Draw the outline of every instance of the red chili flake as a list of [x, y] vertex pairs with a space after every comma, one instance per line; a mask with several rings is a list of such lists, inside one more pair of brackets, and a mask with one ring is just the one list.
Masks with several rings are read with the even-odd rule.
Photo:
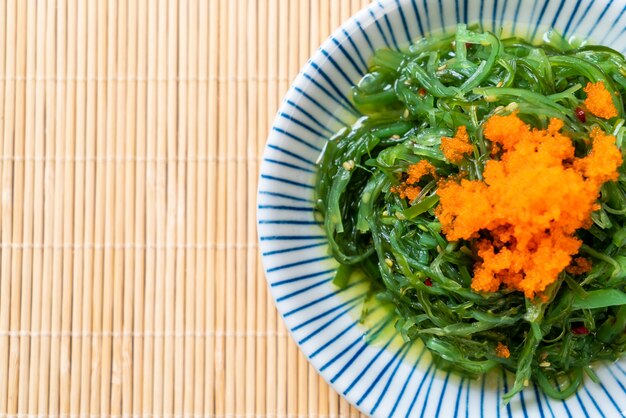
[[578, 325], [580, 326], [573, 326], [571, 329], [573, 334], [578, 335], [585, 335], [589, 334], [590, 331], [583, 325]]
[[576, 117], [578, 118], [580, 122], [585, 123], [586, 121], [586, 112], [582, 109], [579, 107], [577, 107], [574, 112], [575, 112]]
[[422, 97], [426, 96], [427, 92], [427, 90], [423, 87], [418, 90], [419, 95]]
[[430, 287], [431, 285], [432, 287], [432, 280], [430, 278], [426, 278], [424, 282], [425, 285]]

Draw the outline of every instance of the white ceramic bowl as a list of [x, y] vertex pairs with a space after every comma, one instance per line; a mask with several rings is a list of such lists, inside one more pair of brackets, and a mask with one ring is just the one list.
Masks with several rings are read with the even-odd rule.
[[325, 235], [314, 216], [312, 199], [316, 173], [315, 163], [326, 140], [342, 126], [350, 124], [358, 117], [350, 102], [350, 87], [367, 71], [367, 64], [374, 50], [381, 47], [396, 48], [431, 32], [454, 28], [457, 22], [480, 23], [487, 31], [503, 28], [508, 32], [533, 40], [541, 36], [546, 28], [554, 27], [567, 37], [572, 35], [615, 48], [623, 53], [626, 48], [626, 0], [389, 0], [374, 3], [350, 19], [329, 38], [301, 71], [286, 96], [270, 133], [264, 155], [259, 185], [258, 208], [258, 229], [267, 279], [278, 308], [294, 338], [311, 363], [336, 390], [366, 414], [383, 417], [425, 416], [460, 417], [565, 417], [626, 416], [626, 361], [597, 367], [601, 385], [587, 380], [578, 393], [564, 402], [549, 399], [532, 385], [503, 408], [501, 396], [511, 385], [513, 376], [503, 373], [493, 373], [479, 380], [464, 379], [433, 367], [431, 359], [420, 344], [403, 345], [391, 336], [376, 343], [367, 343], [364, 337], [371, 330], [357, 322], [366, 286], [358, 284], [340, 292], [331, 282], [336, 264], [329, 255]]

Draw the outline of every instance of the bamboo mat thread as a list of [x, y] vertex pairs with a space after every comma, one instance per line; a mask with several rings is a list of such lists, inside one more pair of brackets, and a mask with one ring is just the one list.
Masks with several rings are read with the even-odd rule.
[[360, 0], [0, 0], [0, 168], [2, 200], [0, 206], [0, 416], [164, 416], [355, 417], [360, 415], [316, 374], [289, 336], [268, 293], [256, 242], [256, 189], [263, 146], [279, 103], [299, 69], [332, 31], [369, 2]]

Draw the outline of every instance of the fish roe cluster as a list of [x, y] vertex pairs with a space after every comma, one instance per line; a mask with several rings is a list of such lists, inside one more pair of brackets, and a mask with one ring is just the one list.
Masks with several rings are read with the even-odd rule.
[[498, 342], [498, 343], [495, 350], [498, 357], [505, 358], [509, 358], [510, 356], [510, 351], [508, 347], [500, 342]]
[[465, 126], [460, 126], [452, 138], [443, 137], [441, 140], [441, 149], [446, 159], [454, 164], [458, 164], [465, 156], [473, 151], [473, 147], [469, 141], [469, 136]]
[[436, 168], [431, 163], [426, 160], [422, 160], [417, 163], [409, 166], [407, 172], [408, 178], [399, 185], [391, 188], [391, 192], [398, 194], [402, 199], [406, 198], [412, 203], [418, 196], [421, 191], [421, 187], [417, 186], [417, 183], [426, 175], [436, 176]]
[[606, 119], [610, 119], [618, 115], [618, 112], [613, 101], [611, 94], [607, 89], [603, 81], [599, 81], [595, 83], [589, 82], [584, 89], [584, 92], [588, 95], [584, 102], [587, 109], [596, 116]]
[[443, 179], [438, 182], [440, 203], [436, 210], [443, 232], [449, 240], [473, 240], [480, 261], [474, 267], [472, 287], [475, 291], [494, 292], [502, 287], [523, 292], [527, 298], [534, 298], [542, 293], [572, 261], [572, 257], [578, 252], [582, 242], [574, 235], [577, 229], [590, 226], [590, 214], [597, 209], [598, 193], [603, 183], [617, 179], [623, 156], [615, 144], [615, 138], [596, 128], [590, 133], [591, 149], [587, 156], [577, 158], [572, 140], [561, 132], [564, 123], [558, 119], [552, 119], [547, 129], [533, 129], [514, 114], [506, 116], [493, 115], [485, 124], [483, 136], [502, 149], [501, 158], [487, 161], [483, 175], [484, 180], [467, 180]]

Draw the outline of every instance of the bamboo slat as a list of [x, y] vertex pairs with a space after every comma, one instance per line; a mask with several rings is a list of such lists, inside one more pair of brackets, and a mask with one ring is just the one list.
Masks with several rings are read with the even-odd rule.
[[256, 225], [256, 195], [261, 153], [277, 108], [297, 72], [330, 32], [368, 3], [362, 0], [24, 0], [0, 0], [0, 333], [0, 416], [171, 416], [352, 417], [360, 414], [322, 380], [291, 340], [268, 292], [258, 251]]

